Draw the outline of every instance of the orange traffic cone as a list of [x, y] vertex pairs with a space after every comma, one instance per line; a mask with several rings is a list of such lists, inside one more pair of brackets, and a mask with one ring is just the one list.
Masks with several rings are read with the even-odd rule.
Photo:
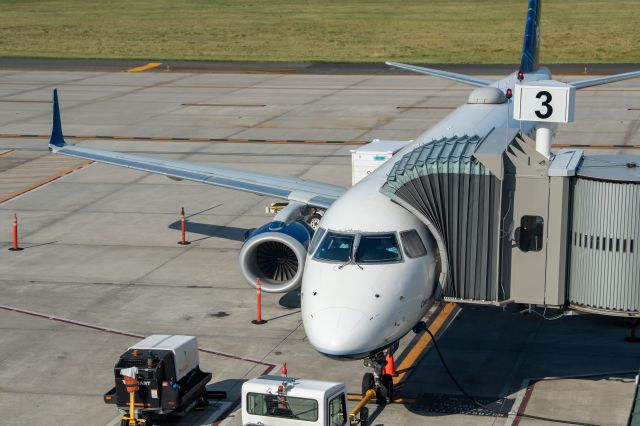
[[386, 362], [387, 362], [384, 368], [384, 373], [387, 374], [392, 375], [390, 376], [395, 377], [397, 374], [395, 369], [394, 358], [392, 354], [388, 354], [386, 357]]
[[286, 362], [284, 362], [282, 366], [281, 375], [284, 377], [288, 376], [287, 375], [287, 369]]

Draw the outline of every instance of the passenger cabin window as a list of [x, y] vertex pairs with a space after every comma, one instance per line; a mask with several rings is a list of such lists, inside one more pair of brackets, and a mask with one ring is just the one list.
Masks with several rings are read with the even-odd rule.
[[356, 254], [356, 263], [382, 263], [397, 262], [401, 260], [401, 257], [395, 234], [379, 234], [375, 235], [361, 235]]
[[323, 228], [319, 228], [315, 233], [311, 241], [309, 248], [309, 254], [313, 254], [319, 243], [326, 232], [326, 229]]
[[405, 231], [400, 233], [400, 235], [404, 249], [405, 254], [410, 258], [415, 258], [424, 256], [428, 253], [417, 231], [415, 230], [411, 230], [409, 231]]
[[[539, 216], [522, 216], [520, 226], [516, 231], [515, 237], [517, 245], [523, 252], [536, 251], [541, 251], [543, 244], [543, 218]], [[587, 243], [587, 239], [585, 235], [584, 243], [586, 248]]]
[[354, 239], [354, 235], [344, 234], [340, 234], [333, 232], [327, 232], [318, 249], [315, 255], [315, 258], [321, 260], [339, 262], [346, 262], [350, 260]]
[[314, 422], [318, 420], [318, 405], [317, 400], [274, 394], [247, 393], [247, 411], [249, 414], [307, 421]]

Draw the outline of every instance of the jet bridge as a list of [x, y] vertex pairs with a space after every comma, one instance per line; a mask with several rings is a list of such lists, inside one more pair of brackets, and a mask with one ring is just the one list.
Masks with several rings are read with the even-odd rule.
[[416, 215], [427, 225], [437, 241], [442, 269], [440, 283], [443, 298], [449, 301], [498, 304], [513, 302], [549, 306], [562, 306], [611, 315], [640, 316], [640, 261], [637, 244], [640, 233], [640, 172], [636, 165], [640, 163], [640, 156], [619, 155], [615, 156], [586, 155], [580, 150], [563, 150], [550, 160], [536, 151], [535, 142], [517, 129], [494, 129], [488, 135], [445, 138], [420, 145], [397, 161], [380, 191]]

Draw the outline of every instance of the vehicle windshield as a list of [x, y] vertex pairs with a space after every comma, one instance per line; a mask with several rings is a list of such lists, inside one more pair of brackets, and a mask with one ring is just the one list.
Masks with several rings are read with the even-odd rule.
[[249, 414], [307, 421], [314, 422], [318, 420], [318, 404], [316, 400], [304, 398], [292, 397], [284, 395], [252, 393], [247, 393], [247, 411]]
[[380, 263], [397, 262], [401, 260], [401, 257], [395, 234], [379, 234], [375, 235], [362, 235], [360, 238], [355, 259], [356, 263]]
[[346, 234], [340, 234], [333, 232], [327, 232], [318, 249], [315, 255], [315, 258], [321, 260], [339, 262], [346, 262], [350, 260], [354, 239], [354, 235]]

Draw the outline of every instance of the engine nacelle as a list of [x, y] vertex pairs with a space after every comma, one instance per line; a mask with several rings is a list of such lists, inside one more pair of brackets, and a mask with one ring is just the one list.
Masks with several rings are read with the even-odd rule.
[[240, 265], [242, 273], [250, 284], [255, 288], [257, 278], [261, 279], [261, 289], [266, 292], [275, 293], [287, 292], [296, 289], [301, 285], [305, 259], [313, 232], [312, 228], [303, 221], [296, 221], [289, 223], [274, 221], [257, 229], [249, 235], [240, 252]]

